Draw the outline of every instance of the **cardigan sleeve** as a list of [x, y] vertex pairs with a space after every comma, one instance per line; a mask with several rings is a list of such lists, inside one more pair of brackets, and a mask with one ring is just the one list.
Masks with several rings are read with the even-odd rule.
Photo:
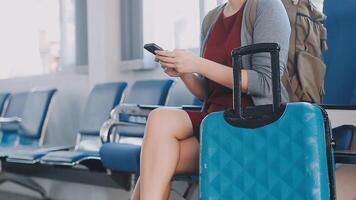
[[[252, 44], [259, 43], [274, 42], [279, 44], [281, 49], [280, 54], [280, 66], [281, 76], [286, 68], [288, 55], [289, 41], [291, 30], [288, 16], [284, 6], [280, 0], [259, 0], [257, 5], [256, 20], [254, 24], [252, 39]], [[267, 97], [272, 96], [272, 84], [270, 55], [267, 53], [260, 53], [251, 56], [251, 65], [248, 71], [248, 95], [255, 96]]]

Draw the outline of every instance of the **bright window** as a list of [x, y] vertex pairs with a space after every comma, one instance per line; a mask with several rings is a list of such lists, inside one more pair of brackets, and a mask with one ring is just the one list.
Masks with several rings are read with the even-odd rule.
[[59, 72], [76, 72], [76, 66], [86, 66], [88, 63], [87, 30], [87, 4], [86, 0], [9, 0], [5, 1], [0, 1], [0, 24], [1, 28], [0, 43], [0, 78], [7, 78], [36, 75]]
[[192, 49], [199, 48], [200, 42], [200, 34], [201, 20], [200, 15], [201, 11], [205, 15], [208, 11], [227, 1], [225, 0], [204, 0], [200, 1], [196, 0], [195, 1], [189, 0], [151, 0], [147, 1], [143, 1], [144, 17], [144, 43], [154, 42], [166, 49], [172, 49], [176, 48], [181, 49]]
[[[143, 28], [144, 32], [143, 39], [144, 44], [154, 42], [163, 48], [168, 50], [179, 49], [198, 49], [200, 42], [200, 1], [184, 0], [151, 0], [147, 1], [143, 0]], [[146, 65], [153, 65], [152, 58], [153, 56], [148, 52], [144, 51], [144, 60]]]
[[[122, 52], [121, 59], [124, 61], [132, 61], [128, 66], [135, 61], [137, 65], [144, 65], [145, 68], [151, 68], [157, 64], [153, 61], [153, 55], [143, 49], [143, 45], [147, 43], [155, 43], [163, 48], [168, 50], [179, 49], [190, 49], [197, 53], [199, 52], [200, 40], [200, 33], [202, 18], [207, 12], [222, 3], [226, 2], [226, 0], [139, 0], [121, 0], [121, 46]], [[142, 16], [138, 13], [142, 10]]]
[[60, 24], [59, 1], [49, 0], [9, 0], [0, 2], [0, 24], [1, 28], [0, 43], [0, 78], [8, 78], [12, 77], [34, 75], [58, 71], [60, 66], [58, 64], [60, 57], [59, 53], [60, 49]]
[[144, 42], [154, 42], [166, 49], [182, 48], [187, 49], [199, 47], [200, 19], [200, 12], [199, 1], [185, 0], [151, 0], [149, 1], [144, 1]]

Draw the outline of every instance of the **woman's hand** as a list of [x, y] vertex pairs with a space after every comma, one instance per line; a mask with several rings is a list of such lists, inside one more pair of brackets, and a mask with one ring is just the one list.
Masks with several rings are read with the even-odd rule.
[[[173, 77], [181, 77], [182, 75], [182, 74], [178, 72], [174, 69], [168, 68], [164, 66], [161, 64], [161, 66], [164, 71], [168, 76]], [[155, 62], [159, 62], [159, 60], [156, 56], [155, 61]]]
[[201, 58], [197, 56], [191, 52], [184, 50], [176, 50], [172, 51], [155, 51], [156, 53], [156, 58], [159, 62], [164, 68], [172, 70], [178, 73], [178, 74], [191, 73], [199, 73], [200, 65]]

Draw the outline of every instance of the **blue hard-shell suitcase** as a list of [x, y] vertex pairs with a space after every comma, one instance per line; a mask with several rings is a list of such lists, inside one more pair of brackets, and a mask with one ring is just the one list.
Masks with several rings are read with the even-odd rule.
[[[279, 54], [279, 45], [274, 43], [263, 43], [235, 49], [232, 53], [234, 67], [234, 108], [226, 111], [213, 113], [207, 116], [202, 123], [201, 134], [200, 198], [204, 200], [232, 200], [236, 199], [253, 200], [278, 200], [282, 199], [295, 200], [317, 200], [336, 199], [334, 183], [333, 154], [332, 150], [333, 146], [330, 127], [326, 112], [320, 106], [307, 103], [295, 103], [281, 104], [280, 87]], [[273, 92], [273, 105], [268, 105], [252, 107], [241, 109], [241, 94], [240, 85], [241, 79], [242, 55], [269, 52], [271, 56]]]

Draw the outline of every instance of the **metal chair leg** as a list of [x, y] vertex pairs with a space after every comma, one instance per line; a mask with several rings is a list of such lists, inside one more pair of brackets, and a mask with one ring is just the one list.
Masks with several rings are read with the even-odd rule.
[[186, 200], [191, 200], [193, 196], [194, 192], [198, 187], [198, 183], [196, 182], [193, 182], [189, 183], [189, 185], [186, 191], [183, 196]]
[[136, 185], [136, 183], [138, 179], [137, 175], [133, 174], [131, 176], [130, 174], [129, 185], [130, 190], [132, 193]]
[[134, 191], [138, 178], [138, 176], [134, 174], [131, 174], [129, 180], [128, 187], [130, 191], [130, 196], [129, 200], [131, 200], [131, 197]]
[[171, 190], [169, 198], [169, 200], [185, 200], [185, 199], [182, 195], [177, 192], [173, 190]]

